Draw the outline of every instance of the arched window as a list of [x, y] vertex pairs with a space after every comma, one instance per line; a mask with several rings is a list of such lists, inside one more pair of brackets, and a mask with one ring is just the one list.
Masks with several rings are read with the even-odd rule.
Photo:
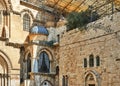
[[30, 16], [26, 13], [25, 15], [24, 13], [23, 20], [23, 30], [28, 31], [29, 31], [30, 27]]
[[63, 76], [62, 81], [62, 86], [65, 86], [65, 76]]
[[84, 67], [87, 67], [87, 60], [88, 59], [84, 58]]
[[57, 66], [56, 69], [56, 75], [59, 75], [59, 66]]
[[48, 54], [44, 51], [42, 52], [41, 52], [39, 57], [38, 64], [38, 71], [40, 72], [49, 73], [50, 71], [50, 63]]
[[31, 59], [31, 55], [30, 52], [27, 56], [27, 59], [22, 60], [24, 61], [23, 64], [23, 68], [22, 66], [23, 69], [22, 70], [24, 74], [23, 75], [24, 79], [30, 79], [30, 74], [29, 74], [31, 71], [31, 61], [30, 57]]
[[66, 74], [64, 77], [63, 75], [62, 82], [62, 86], [68, 86], [68, 76]]
[[68, 76], [66, 74], [65, 79], [65, 86], [68, 86]]
[[96, 58], [96, 66], [100, 66], [100, 57], [98, 55]]
[[94, 67], [94, 57], [95, 56], [91, 55], [89, 57], [89, 67]]
[[27, 61], [27, 74], [28, 74], [27, 78], [30, 79], [30, 74], [29, 74], [31, 71], [31, 58], [30, 60], [31, 56], [32, 55], [28, 54]]

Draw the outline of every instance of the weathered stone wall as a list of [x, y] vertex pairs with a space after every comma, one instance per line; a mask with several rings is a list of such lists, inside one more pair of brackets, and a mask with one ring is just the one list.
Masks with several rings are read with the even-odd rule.
[[[21, 66], [19, 64], [20, 56], [19, 52], [20, 54], [19, 49], [9, 46], [6, 46], [6, 43], [2, 41], [0, 41], [0, 55], [2, 59], [3, 57], [4, 61], [5, 62], [6, 62], [8, 69], [7, 68], [7, 73], [4, 73], [5, 74], [8, 74], [9, 78], [8, 76], [8, 84], [10, 85], [11, 83], [11, 86], [19, 86], [20, 84], [19, 85], [20, 81], [19, 83], [20, 77], [19, 73], [20, 75], [19, 67]], [[0, 71], [1, 74], [3, 74], [2, 72]], [[2, 63], [1, 64], [2, 66]]]
[[[60, 73], [59, 82], [59, 86], [62, 86], [62, 79], [63, 75], [67, 75], [68, 77], [68, 85], [71, 86], [85, 86], [85, 76], [87, 72], [91, 71], [95, 71], [96, 75], [94, 76], [97, 78], [97, 74], [101, 77], [98, 77], [98, 78], [100, 81], [99, 85], [97, 84], [96, 86], [119, 86], [120, 84], [119, 79], [120, 81], [120, 72], [119, 74], [120, 68], [120, 62], [119, 64], [120, 58], [120, 35], [120, 13], [116, 13], [113, 15], [113, 19], [111, 21], [111, 16], [104, 17], [104, 18], [94, 22], [87, 25], [87, 30], [82, 32], [77, 29], [67, 32], [61, 35], [60, 47], [59, 52], [60, 59], [59, 60]], [[89, 57], [92, 53], [95, 56], [93, 57], [99, 56], [100, 58], [100, 66], [96, 66], [96, 63], [97, 62], [94, 62], [95, 67], [89, 67], [89, 63], [88, 63], [86, 68], [84, 68], [83, 64], [84, 58], [87, 58], [87, 62], [89, 62]], [[95, 59], [94, 57], [94, 61], [96, 60]], [[98, 83], [97, 80], [96, 83]]]
[[[23, 16], [22, 18], [23, 13], [20, 11], [23, 11], [25, 9], [29, 9], [31, 13], [31, 10], [34, 15], [35, 18], [38, 11], [34, 10], [24, 6], [20, 5], [20, 0], [10, 0], [10, 3], [12, 6], [12, 10], [9, 9], [9, 13], [7, 15], [3, 15], [1, 13], [0, 17], [2, 15], [2, 21], [1, 19], [2, 24], [1, 22], [0, 27], [1, 25], [0, 30], [1, 28], [0, 33], [0, 57], [4, 59], [6, 64], [8, 67], [7, 71], [9, 72], [5, 73], [1, 73], [1, 70], [0, 73], [3, 74], [8, 74], [8, 80], [4, 81], [6, 82], [8, 81], [9, 86], [20, 86], [20, 49], [18, 47], [14, 47], [14, 43], [16, 43], [21, 44], [25, 42], [27, 37], [29, 33], [29, 32], [23, 30]], [[7, 42], [6, 40], [1, 40], [4, 39], [4, 38], [1, 38], [2, 30], [4, 26], [5, 28], [5, 29], [8, 33], [5, 34], [9, 36], [5, 38], [7, 38], [8, 38]], [[10, 8], [8, 4], [8, 3], [9, 3], [8, 0], [3, 0], [2, 2], [6, 1], [5, 2], [6, 3], [5, 5]], [[10, 42], [13, 45], [6, 44]], [[32, 20], [32, 16], [31, 14], [31, 18]], [[4, 66], [2, 63], [0, 64]], [[3, 3], [1, 4], [3, 5], [4, 5]], [[1, 81], [0, 83], [1, 85]], [[0, 2], [1, 3], [1, 0]], [[7, 10], [8, 12], [8, 9]], [[1, 11], [2, 13], [2, 10]], [[32, 27], [32, 24], [31, 25]]]

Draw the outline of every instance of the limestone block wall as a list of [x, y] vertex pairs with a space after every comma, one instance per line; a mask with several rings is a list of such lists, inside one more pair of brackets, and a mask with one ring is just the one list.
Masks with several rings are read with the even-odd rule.
[[17, 15], [13, 13], [11, 13], [11, 14], [10, 18], [11, 16], [10, 25], [11, 23], [10, 32], [10, 37], [9, 42], [18, 43], [22, 44], [23, 43], [25, 42], [27, 37], [29, 33], [29, 32], [23, 30], [22, 25], [23, 27], [22, 21], [22, 17], [19, 15]]
[[[111, 20], [111, 16], [104, 17], [104, 18], [94, 22], [87, 25], [87, 30], [82, 32], [77, 29], [67, 32], [62, 35], [61, 36], [59, 54], [59, 65], [60, 69], [59, 82], [59, 86], [62, 86], [62, 80], [63, 76], [67, 75], [68, 77], [68, 85], [71, 86], [85, 86], [85, 77], [87, 72], [91, 71], [95, 71], [95, 77], [93, 78], [97, 77], [99, 81], [99, 83], [96, 79], [95, 83], [97, 83], [96, 86], [119, 86], [120, 84], [119, 82], [120, 78], [120, 73], [119, 75], [120, 67], [120, 53], [119, 55], [120, 49], [120, 28], [120, 12], [116, 13], [112, 16], [113, 19]], [[89, 67], [89, 57], [92, 53], [94, 57], [94, 67]], [[96, 62], [95, 57], [98, 56], [100, 57], [100, 66], [96, 66]], [[86, 68], [84, 68], [84, 58], [87, 58], [87, 61], [88, 63]], [[98, 74], [99, 76], [99, 77], [97, 76]]]
[[48, 39], [48, 41], [51, 41], [52, 40], [56, 42], [58, 41], [58, 35], [59, 35], [66, 31], [66, 26], [64, 25], [65, 26], [57, 27], [58, 28], [51, 27], [47, 28], [49, 32]]

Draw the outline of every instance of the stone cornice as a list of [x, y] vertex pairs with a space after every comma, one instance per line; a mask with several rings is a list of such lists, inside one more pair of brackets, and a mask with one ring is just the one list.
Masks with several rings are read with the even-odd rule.
[[12, 10], [13, 14], [21, 15], [21, 13], [17, 11]]
[[4, 45], [9, 46], [11, 46], [15, 48], [19, 48], [24, 44], [15, 43], [7, 41], [6, 40], [6, 44]]
[[24, 1], [20, 1], [20, 4], [23, 5], [24, 5], [35, 10], [42, 11], [40, 8], [30, 3]]

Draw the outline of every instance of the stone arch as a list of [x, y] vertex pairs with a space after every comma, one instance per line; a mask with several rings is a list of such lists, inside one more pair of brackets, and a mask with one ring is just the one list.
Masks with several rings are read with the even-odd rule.
[[8, 73], [10, 73], [10, 71], [13, 67], [9, 57], [8, 58], [7, 54], [5, 54], [1, 49], [0, 51], [0, 57], [2, 57], [6, 63], [8, 67]]
[[53, 55], [51, 51], [47, 48], [42, 48], [42, 50], [41, 48], [37, 54], [37, 59], [39, 57], [40, 53], [44, 51], [48, 54], [49, 58], [50, 61], [54, 61]]
[[24, 57], [24, 61], [25, 59], [26, 61], [29, 54], [31, 55], [30, 60], [32, 56], [32, 55], [30, 51], [28, 49], [25, 53]]
[[100, 83], [100, 75], [94, 70], [89, 70], [91, 71], [87, 71], [85, 74], [84, 80], [85, 80], [84, 86], [101, 86]]
[[26, 51], [25, 54], [22, 68], [24, 72], [24, 79], [30, 79], [30, 74], [29, 74], [31, 71], [32, 70], [31, 65], [32, 65], [31, 62], [31, 55], [30, 51]]
[[11, 0], [4, 0], [6, 7], [7, 10], [9, 11], [13, 9], [12, 6]]
[[23, 25], [23, 29], [27, 29], [25, 30], [29, 31], [33, 23], [34, 18], [33, 14], [30, 10], [26, 9], [24, 9], [20, 12], [21, 14], [21, 18], [22, 16], [21, 21], [23, 24], [24, 22], [24, 19], [26, 14], [28, 18], [26, 19], [30, 19], [26, 21], [29, 21], [26, 23], [30, 25], [29, 26], [28, 28], [24, 28], [24, 24]]
[[1, 86], [4, 86], [2, 85], [7, 86], [9, 81], [8, 80], [9, 72], [8, 74], [9, 70], [8, 67], [8, 63], [5, 61], [4, 56], [3, 58], [0, 54], [0, 82]]
[[[12, 8], [11, 0], [0, 0], [0, 10], [5, 10], [9, 12], [13, 9]], [[1, 6], [2, 6], [2, 7], [1, 8]]]
[[[54, 71], [55, 65], [55, 64], [52, 52], [47, 48], [44, 48], [40, 49], [37, 53], [37, 59], [36, 57], [37, 61], [39, 58], [39, 54], [40, 56], [41, 52], [46, 52], [48, 54], [49, 62], [50, 62], [49, 65], [49, 72], [50, 72]], [[39, 63], [38, 62], [38, 64], [39, 64]]]
[[44, 80], [41, 84], [40, 86], [53, 86], [51, 82], [48, 80]]
[[30, 16], [32, 17], [30, 18], [34, 20], [34, 16], [32, 12], [31, 11], [27, 9], [23, 9], [21, 12], [20, 11], [22, 18], [25, 13], [26, 13]]
[[8, 9], [7, 4], [5, 0], [0, 0], [0, 10], [7, 10]]
[[0, 68], [0, 73], [8, 73], [8, 65], [4, 58], [0, 55], [0, 64], [1, 70]]

